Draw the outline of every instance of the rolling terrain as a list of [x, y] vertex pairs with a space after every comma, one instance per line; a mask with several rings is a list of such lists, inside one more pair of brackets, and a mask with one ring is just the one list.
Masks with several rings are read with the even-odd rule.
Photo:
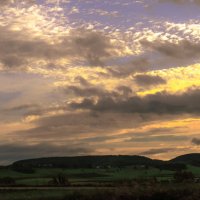
[[[10, 199], [25, 200], [28, 194], [31, 199], [68, 199], [90, 199], [89, 197], [93, 195], [92, 199], [105, 199], [109, 196], [113, 196], [113, 199], [122, 199], [123, 195], [132, 199], [138, 199], [139, 196], [142, 199], [156, 199], [165, 197], [171, 199], [182, 199], [185, 195], [190, 196], [194, 194], [200, 198], [199, 188], [200, 172], [199, 162], [200, 154], [186, 154], [168, 161], [155, 160], [142, 156], [90, 156], [41, 158], [22, 160], [15, 162], [8, 166], [0, 167], [0, 195], [6, 197], [3, 199], [12, 200]], [[180, 190], [179, 194], [175, 193], [176, 190]], [[147, 194], [144, 198], [142, 194]]]

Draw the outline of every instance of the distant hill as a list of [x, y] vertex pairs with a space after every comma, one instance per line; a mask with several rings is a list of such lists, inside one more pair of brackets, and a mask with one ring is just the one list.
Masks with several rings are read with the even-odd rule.
[[152, 166], [157, 165], [163, 163], [163, 161], [155, 160], [142, 156], [124, 156], [120, 155], [118, 156], [87, 156], [67, 157], [55, 157], [45, 158], [31, 159], [18, 161], [13, 163], [12, 166], [19, 167], [31, 167], [35, 168], [40, 167], [53, 167], [78, 168], [86, 168], [117, 167], [122, 167], [136, 165], [141, 165]]
[[190, 154], [182, 155], [168, 161], [154, 160], [147, 157], [134, 155], [135, 156], [121, 155], [117, 156], [113, 155], [103, 156], [87, 156], [65, 157], [55, 157], [41, 158], [22, 160], [13, 163], [11, 166], [18, 169], [21, 168], [44, 168], [42, 167], [49, 168], [100, 168], [119, 167], [135, 166], [152, 167], [156, 167], [160, 169], [165, 169], [174, 170], [185, 169], [188, 164], [200, 166], [200, 153], [194, 153]]
[[170, 161], [170, 162], [175, 163], [180, 163], [189, 164], [193, 165], [200, 166], [200, 153], [194, 153], [190, 154], [187, 154], [179, 156], [171, 160]]

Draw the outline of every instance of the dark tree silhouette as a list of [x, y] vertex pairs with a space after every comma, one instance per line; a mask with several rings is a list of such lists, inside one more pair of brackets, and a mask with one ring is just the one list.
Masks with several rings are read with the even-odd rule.
[[192, 172], [184, 171], [178, 171], [174, 173], [174, 181], [179, 183], [182, 182], [193, 182], [195, 178], [194, 174]]

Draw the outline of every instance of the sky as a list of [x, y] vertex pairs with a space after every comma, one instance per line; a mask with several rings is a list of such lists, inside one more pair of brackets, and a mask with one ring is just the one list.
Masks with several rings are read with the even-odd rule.
[[0, 146], [0, 164], [4, 165], [20, 159], [56, 156], [107, 155], [141, 155], [156, 159], [168, 160], [182, 154], [199, 152], [200, 148], [200, 26], [200, 0], [72, 0], [0, 0]]

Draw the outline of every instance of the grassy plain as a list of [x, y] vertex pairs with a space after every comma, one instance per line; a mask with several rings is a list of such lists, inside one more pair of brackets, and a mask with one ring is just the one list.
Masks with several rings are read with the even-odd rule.
[[[100, 169], [67, 169], [41, 168], [35, 169], [35, 172], [29, 174], [17, 172], [10, 169], [0, 169], [0, 178], [9, 177], [15, 179], [17, 185], [29, 185], [35, 186], [48, 185], [49, 181], [59, 174], [64, 174], [70, 182], [72, 186], [85, 185], [97, 185], [101, 183], [117, 182], [122, 181], [128, 181], [136, 179], [144, 180], [145, 179], [151, 179], [155, 178], [159, 181], [164, 181], [171, 180], [173, 176], [174, 171], [164, 170], [160, 170], [156, 168], [147, 168], [149, 169], [142, 168], [126, 167], [119, 169], [120, 168]], [[189, 166], [187, 166], [187, 170], [192, 172], [196, 177], [200, 177], [200, 167]]]
[[[180, 200], [200, 200], [200, 183], [173, 183], [173, 177], [174, 171], [164, 170], [160, 170], [156, 168], [146, 168], [126, 167], [124, 168], [94, 169], [78, 169], [42, 168], [34, 169], [34, 173], [27, 174], [14, 171], [10, 168], [0, 169], [0, 178], [10, 177], [15, 179], [16, 185], [26, 187], [23, 189], [10, 189], [0, 188], [0, 200], [78, 200], [104, 200], [108, 199], [113, 200]], [[51, 180], [59, 174], [64, 174], [70, 182], [70, 187], [48, 188], [48, 185]], [[187, 170], [192, 172], [197, 178], [200, 177], [200, 167], [196, 167], [188, 165]], [[41, 187], [37, 189], [26, 189], [27, 186]], [[153, 182], [156, 178], [157, 182]], [[42, 188], [43, 186], [47, 186], [46, 188]]]
[[[36, 186], [41, 185], [47, 185], [51, 179], [59, 174], [64, 174], [72, 185], [82, 185], [91, 183], [110, 182], [114, 182], [127, 180], [140, 179], [146, 179], [155, 177], [161, 180], [169, 179], [173, 176], [173, 171], [161, 170], [155, 168], [143, 169], [138, 169], [127, 167], [128, 168], [116, 169], [118, 168], [104, 169], [45, 169], [47, 168], [41, 169], [35, 169], [35, 173], [28, 174], [17, 172], [10, 169], [0, 169], [0, 178], [7, 177], [15, 178], [16, 184], [27, 185], [32, 185]], [[192, 168], [190, 169], [194, 171], [198, 174], [200, 174], [200, 169]]]

